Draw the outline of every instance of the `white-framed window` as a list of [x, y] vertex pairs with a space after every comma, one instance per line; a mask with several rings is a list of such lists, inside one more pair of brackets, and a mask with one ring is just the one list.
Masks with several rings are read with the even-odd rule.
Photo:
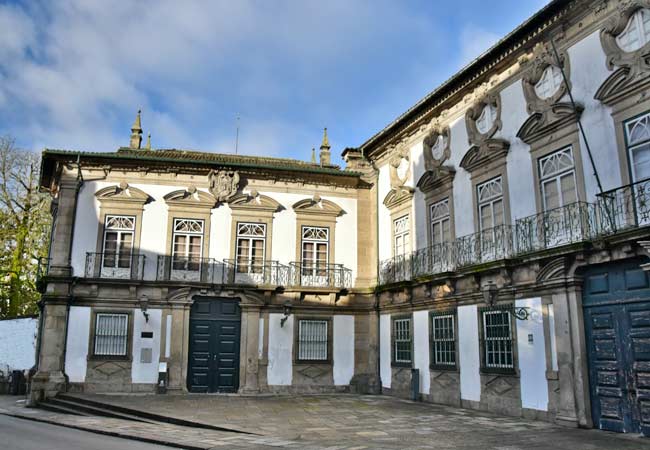
[[266, 224], [254, 223], [237, 223], [237, 230], [236, 255], [236, 268], [238, 273], [262, 273], [265, 259], [266, 229]]
[[493, 126], [497, 116], [497, 107], [492, 104], [488, 104], [483, 107], [480, 115], [476, 120], [476, 127], [478, 131], [482, 134], [486, 134]]
[[630, 169], [633, 183], [634, 182], [650, 178], [650, 112], [624, 123], [626, 142], [630, 163]]
[[105, 357], [114, 356], [123, 357], [127, 357], [128, 331], [128, 324], [129, 318], [128, 314], [106, 313], [96, 313], [95, 330], [94, 355]]
[[546, 99], [550, 98], [557, 93], [563, 83], [563, 79], [561, 69], [554, 65], [548, 65], [544, 71], [540, 79], [536, 84], [534, 88], [535, 92], [540, 99]]
[[199, 219], [180, 219], [174, 219], [172, 258], [172, 266], [173, 270], [199, 271], [202, 255], [204, 225], [204, 221]]
[[298, 361], [327, 361], [329, 357], [328, 352], [328, 320], [303, 319], [298, 320]]
[[450, 219], [449, 200], [446, 199], [431, 205], [430, 209], [431, 225], [431, 241], [432, 245], [436, 245], [448, 242], [450, 241]]
[[312, 275], [323, 276], [327, 275], [327, 267], [329, 263], [329, 227], [302, 226], [302, 242], [301, 246], [302, 258], [302, 265], [303, 275]]
[[123, 268], [127, 269], [131, 267], [131, 259], [133, 248], [136, 218], [133, 216], [107, 215], [105, 218], [102, 267], [107, 268]]
[[514, 370], [513, 342], [510, 310], [504, 309], [502, 310], [496, 309], [493, 310], [487, 310], [482, 312], [483, 326], [482, 332], [484, 357], [483, 358], [483, 367], [487, 369], [500, 370]]
[[393, 363], [400, 364], [410, 364], [412, 359], [412, 340], [411, 317], [406, 318], [395, 318], [392, 323], [393, 327]]
[[503, 195], [503, 186], [501, 177], [497, 177], [484, 183], [477, 185], [477, 195], [478, 203], [479, 223], [480, 231], [486, 230], [503, 224], [505, 220], [504, 214]]
[[405, 215], [394, 220], [394, 248], [393, 246], [395, 256], [402, 256], [407, 254], [410, 250], [410, 222], [409, 215]]
[[455, 314], [432, 314], [431, 316], [431, 365], [434, 366], [452, 368], [456, 366], [456, 346], [455, 323]]
[[616, 38], [617, 45], [625, 52], [633, 52], [645, 46], [650, 40], [650, 10], [647, 8], [639, 8], [630, 18], [625, 28]]
[[547, 211], [568, 205], [577, 201], [577, 196], [575, 172], [575, 164], [571, 146], [570, 146], [539, 159], [539, 164], [540, 184], [544, 211]]

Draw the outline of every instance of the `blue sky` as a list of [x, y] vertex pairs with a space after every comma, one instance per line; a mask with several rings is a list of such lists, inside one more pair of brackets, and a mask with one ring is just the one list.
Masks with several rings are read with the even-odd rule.
[[141, 1], [75, 0], [12, 2], [0, 2], [0, 133], [14, 136], [21, 147], [39, 150], [45, 147], [108, 152], [127, 144], [136, 109], [142, 108], [143, 129], [152, 134], [153, 148], [179, 148], [221, 152], [234, 152], [236, 114], [241, 115], [240, 148], [241, 153], [309, 159], [312, 147], [319, 147], [323, 127], [327, 126], [335, 158], [347, 146], [358, 146], [544, 5], [546, 0], [470, 0], [453, 2], [406, 0], [319, 0]]

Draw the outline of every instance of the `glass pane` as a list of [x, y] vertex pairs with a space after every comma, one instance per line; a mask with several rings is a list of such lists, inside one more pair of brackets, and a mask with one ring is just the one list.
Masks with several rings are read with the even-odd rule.
[[481, 206], [480, 211], [480, 215], [481, 221], [480, 225], [482, 230], [490, 228], [493, 226], [492, 215], [492, 210], [491, 205], [487, 205]]
[[634, 181], [642, 180], [650, 177], [650, 143], [648, 143], [632, 149], [633, 169], [633, 173]]
[[545, 211], [555, 208], [559, 207], [560, 203], [557, 182], [555, 179], [553, 179], [543, 183], [542, 187], [544, 199], [544, 207]]
[[121, 268], [129, 268], [131, 265], [131, 259], [132, 241], [133, 235], [130, 233], [124, 233], [124, 231], [121, 235], [121, 241], [120, 245], [118, 266]]
[[118, 232], [106, 232], [105, 237], [104, 248], [103, 263], [103, 267], [115, 267], [116, 263], [116, 255], [118, 243]]
[[494, 226], [502, 225], [504, 223], [504, 219], [503, 202], [500, 200], [498, 200], [493, 202], [494, 222]]
[[237, 267], [237, 272], [242, 273], [248, 273], [248, 265], [250, 250], [249, 245], [250, 243], [248, 239], [239, 239], [237, 247], [237, 259], [236, 263]]
[[562, 192], [562, 206], [568, 205], [577, 201], [577, 198], [574, 172], [569, 172], [571, 173], [565, 175], [560, 178], [560, 184]]

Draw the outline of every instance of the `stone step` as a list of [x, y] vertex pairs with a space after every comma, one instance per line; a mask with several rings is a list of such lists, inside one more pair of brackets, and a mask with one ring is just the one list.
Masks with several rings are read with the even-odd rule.
[[49, 405], [73, 411], [76, 411], [82, 415], [88, 415], [108, 417], [132, 421], [151, 423], [152, 421], [144, 419], [135, 415], [117, 412], [98, 406], [89, 405], [57, 396], [57, 397], [50, 399], [45, 403]]
[[44, 402], [40, 402], [38, 406], [39, 408], [47, 411], [56, 413], [61, 414], [66, 414], [78, 416], [86, 416], [89, 414], [85, 414], [75, 409], [68, 408], [63, 406], [54, 404], [49, 401]]
[[170, 416], [166, 416], [150, 412], [99, 401], [95, 399], [90, 399], [81, 395], [66, 394], [62, 393], [55, 398], [68, 402], [112, 412], [118, 414], [139, 418], [140, 421], [150, 421], [166, 423], [188, 427], [195, 428], [246, 434], [256, 434], [233, 428], [222, 427], [178, 418]]

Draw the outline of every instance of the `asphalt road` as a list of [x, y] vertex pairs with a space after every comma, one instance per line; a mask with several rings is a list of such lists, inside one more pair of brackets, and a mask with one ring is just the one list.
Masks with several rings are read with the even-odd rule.
[[0, 414], [0, 448], [4, 450], [170, 450], [170, 447], [156, 445], [92, 433], [43, 423], [20, 419]]

